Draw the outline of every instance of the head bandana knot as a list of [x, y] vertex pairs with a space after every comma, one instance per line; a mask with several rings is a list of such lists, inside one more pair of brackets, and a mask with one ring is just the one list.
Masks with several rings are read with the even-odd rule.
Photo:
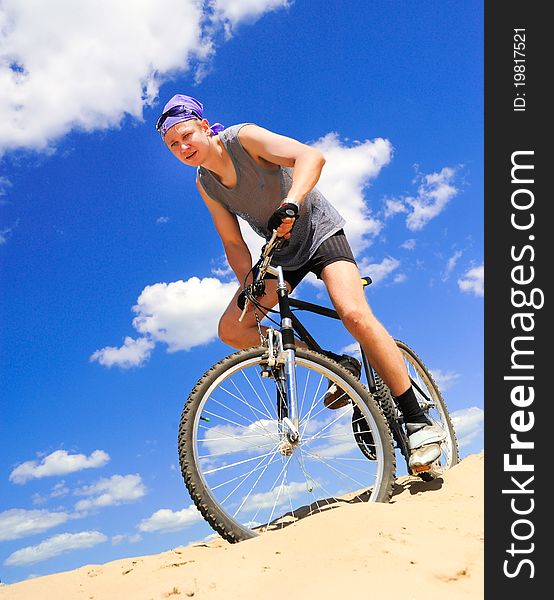
[[[203, 119], [203, 104], [197, 100], [189, 96], [178, 94], [172, 97], [164, 106], [162, 114], [157, 122], [156, 127], [163, 139], [169, 129], [178, 123], [192, 119]], [[225, 129], [223, 125], [219, 123], [215, 123], [209, 127], [214, 135]]]

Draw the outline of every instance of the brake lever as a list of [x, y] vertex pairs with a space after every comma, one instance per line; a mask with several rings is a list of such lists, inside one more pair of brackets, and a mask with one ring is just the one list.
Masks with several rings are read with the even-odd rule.
[[245, 298], [245, 300], [244, 307], [240, 316], [238, 320], [241, 323], [248, 310], [248, 306], [250, 302], [251, 301], [247, 298]]
[[[282, 237], [278, 237], [277, 231], [273, 230], [272, 236], [262, 249], [262, 257], [257, 264], [264, 270], [267, 266], [266, 261], [269, 262], [267, 259], [271, 257], [272, 253], [276, 250], [280, 249], [287, 241]], [[244, 307], [238, 320], [240, 322], [242, 322], [247, 312], [250, 301], [247, 296], [245, 299]], [[259, 267], [257, 275], [259, 275], [260, 268]]]

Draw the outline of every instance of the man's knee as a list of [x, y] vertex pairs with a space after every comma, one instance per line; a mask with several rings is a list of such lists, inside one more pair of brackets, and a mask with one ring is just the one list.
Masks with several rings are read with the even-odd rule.
[[228, 315], [223, 315], [218, 324], [218, 336], [221, 341], [230, 346], [237, 349], [241, 349], [249, 345], [248, 344], [245, 339], [245, 334], [244, 327], [239, 326], [242, 325], [237, 322], [236, 318], [229, 317]]
[[353, 305], [344, 308], [340, 314], [341, 319], [347, 329], [352, 332], [356, 332], [363, 328], [371, 327], [372, 323], [375, 319], [368, 305], [362, 306]]
[[236, 326], [233, 326], [230, 319], [225, 315], [223, 315], [220, 320], [218, 326], [218, 336], [220, 340], [226, 344], [236, 348]]

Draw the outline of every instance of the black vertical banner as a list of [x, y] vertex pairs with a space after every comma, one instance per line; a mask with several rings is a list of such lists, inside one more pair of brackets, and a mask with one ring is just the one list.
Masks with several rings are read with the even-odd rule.
[[548, 596], [554, 567], [548, 565], [552, 554], [550, 538], [554, 519], [545, 517], [546, 510], [551, 514], [550, 482], [554, 480], [554, 426], [552, 406], [554, 401], [554, 372], [554, 332], [551, 315], [552, 296], [549, 283], [554, 273], [554, 234], [552, 210], [554, 199], [550, 180], [554, 180], [554, 158], [552, 130], [551, 86], [554, 33], [546, 13], [546, 4], [531, 0], [524, 1], [485, 1], [485, 408], [485, 598], [529, 598], [541, 591]]

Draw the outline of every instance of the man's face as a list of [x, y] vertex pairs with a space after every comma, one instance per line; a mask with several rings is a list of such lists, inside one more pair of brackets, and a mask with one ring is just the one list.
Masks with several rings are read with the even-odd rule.
[[184, 121], [175, 125], [168, 130], [164, 138], [164, 142], [177, 159], [190, 166], [199, 166], [205, 159], [210, 148], [209, 138], [206, 132], [207, 122], [205, 128], [204, 121], [193, 120]]

